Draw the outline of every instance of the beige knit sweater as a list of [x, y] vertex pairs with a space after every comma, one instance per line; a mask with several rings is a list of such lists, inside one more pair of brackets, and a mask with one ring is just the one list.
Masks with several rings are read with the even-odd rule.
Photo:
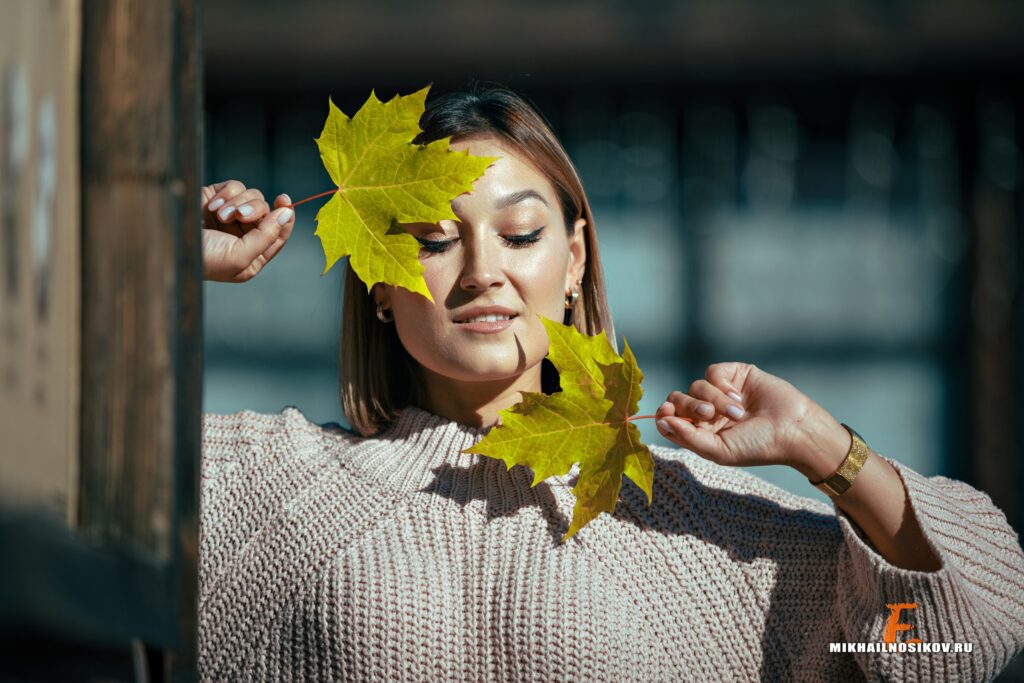
[[[279, 414], [206, 415], [203, 435], [200, 594], [200, 669], [203, 680], [362, 681], [683, 681], [696, 680], [893, 681], [990, 680], [1024, 645], [1024, 558], [1017, 536], [989, 497], [964, 483], [939, 476], [927, 478], [895, 461], [923, 530], [944, 564], [934, 573], [907, 571], [887, 563], [841, 509], [790, 493], [740, 469], [717, 466], [684, 449], [652, 447], [656, 463], [652, 504], [627, 480], [614, 515], [601, 515], [565, 545], [559, 543], [571, 517], [573, 473], [530, 487], [531, 471], [482, 456], [458, 453], [487, 433], [410, 407], [378, 438], [361, 438], [338, 428], [315, 425], [292, 407]], [[899, 620], [926, 643], [973, 643], [972, 653], [830, 652], [830, 643], [880, 643], [889, 613], [886, 603], [917, 602]]]

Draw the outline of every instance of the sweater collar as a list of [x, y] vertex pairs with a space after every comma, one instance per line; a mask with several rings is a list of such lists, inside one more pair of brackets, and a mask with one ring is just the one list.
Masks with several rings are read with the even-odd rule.
[[401, 440], [411, 445], [415, 444], [431, 451], [456, 452], [473, 445], [489, 433], [492, 427], [472, 427], [438, 415], [413, 405], [408, 405], [394, 418], [390, 426], [380, 434], [378, 438]]
[[[365, 447], [351, 465], [390, 487], [405, 492], [424, 492], [441, 493], [442, 497], [491, 500], [504, 499], [515, 491], [515, 499], [522, 500], [535, 498], [538, 492], [532, 489], [532, 472], [524, 467], [507, 468], [502, 460], [477, 454], [461, 452], [487, 435], [493, 427], [476, 428], [434, 414], [415, 406], [407, 406], [398, 413], [386, 429], [365, 441]], [[552, 484], [568, 492], [568, 478], [579, 471], [575, 464], [568, 475], [552, 478]]]
[[476, 454], [460, 452], [484, 438], [491, 428], [475, 428], [432, 413], [415, 406], [405, 406], [382, 432], [367, 439], [358, 457], [354, 458], [350, 465], [392, 488], [404, 492], [433, 491], [440, 481], [470, 478], [475, 482], [484, 478], [500, 465], [502, 470], [506, 469], [501, 461]]

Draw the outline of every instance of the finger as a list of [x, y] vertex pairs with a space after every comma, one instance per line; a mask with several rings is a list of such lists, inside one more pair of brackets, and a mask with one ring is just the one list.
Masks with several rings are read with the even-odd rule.
[[705, 377], [709, 382], [719, 388], [734, 400], [739, 403], [743, 403], [743, 397], [734, 380], [737, 375], [737, 371], [740, 364], [735, 362], [726, 362], [711, 364], [707, 369]]
[[253, 229], [242, 235], [232, 255], [233, 262], [240, 272], [250, 268], [257, 259], [273, 245], [280, 235], [281, 227], [272, 215], [268, 215]]
[[220, 192], [226, 189], [229, 189], [233, 187], [241, 187], [240, 191], [246, 189], [243, 183], [237, 180], [230, 179], [228, 180], [213, 184], [212, 186], [216, 192]]
[[[676, 416], [675, 409], [675, 405], [668, 401], [664, 401], [655, 414], [655, 418], [659, 418], [669, 416]], [[682, 416], [679, 418], [689, 422], [693, 422], [693, 418]]]
[[281, 227], [278, 237], [262, 255], [265, 261], [269, 261], [277, 254], [287, 241], [291, 233], [294, 222], [294, 210], [287, 208], [275, 210], [270, 217], [278, 223]]
[[216, 193], [215, 185], [201, 186], [200, 199], [200, 204], [201, 208], [205, 208], [208, 203]]
[[289, 195], [282, 193], [277, 196], [274, 201], [275, 210], [285, 208], [289, 208], [289, 213], [285, 213], [277, 214], [277, 220], [282, 226], [282, 233], [281, 237], [282, 243], [287, 240], [291, 233], [294, 226], [295, 213], [291, 207], [292, 201]]
[[741, 419], [746, 415], [746, 411], [742, 404], [726, 394], [720, 389], [706, 380], [697, 380], [691, 385], [689, 394], [699, 400], [711, 403], [719, 415], [727, 416], [735, 420]]
[[656, 412], [656, 417], [673, 416], [675, 415], [675, 404], [667, 400], [661, 404]]
[[679, 391], [672, 391], [667, 398], [667, 402], [674, 406], [674, 411], [673, 415], [677, 417], [690, 416], [694, 419], [701, 420], [713, 420], [717, 412], [714, 403], [684, 393]]
[[712, 430], [699, 428], [677, 417], [666, 417], [656, 421], [660, 433], [666, 438], [706, 459], [722, 464], [728, 461], [727, 454], [724, 450], [720, 437]]
[[[257, 202], [262, 202], [264, 208], [268, 208], [259, 189], [251, 188], [235, 195], [228, 199], [222, 207], [218, 209], [216, 215], [218, 220], [223, 223], [238, 221], [247, 222], [243, 219], [254, 215], [258, 207]], [[261, 218], [266, 215], [266, 210], [258, 217]]]
[[[294, 210], [286, 206], [275, 210], [275, 219], [282, 227], [281, 239], [287, 240], [292, 233], [295, 223], [295, 219], [296, 215]], [[288, 203], [290, 204], [290, 199]]]
[[264, 199], [252, 199], [241, 202], [237, 206], [235, 215], [237, 220], [242, 223], [254, 223], [259, 221], [270, 212], [270, 207]]
[[246, 190], [245, 185], [239, 181], [235, 180], [228, 180], [212, 185], [215, 191], [206, 204], [205, 209], [211, 213], [215, 212], [226, 203], [230, 199]]

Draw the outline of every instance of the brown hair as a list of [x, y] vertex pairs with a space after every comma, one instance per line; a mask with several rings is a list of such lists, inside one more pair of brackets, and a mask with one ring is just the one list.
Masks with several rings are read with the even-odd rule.
[[[607, 301], [592, 212], [576, 170], [548, 123], [526, 100], [505, 87], [476, 84], [467, 90], [428, 97], [420, 123], [421, 133], [411, 142], [422, 145], [445, 137], [462, 138], [474, 135], [492, 135], [529, 162], [546, 176], [555, 189], [562, 209], [567, 231], [571, 238], [576, 219], [585, 218], [584, 235], [586, 258], [579, 300], [574, 308], [566, 311], [565, 323], [589, 335], [604, 331], [617, 349], [617, 344]], [[358, 433], [368, 437], [386, 427], [400, 410], [409, 404], [422, 406], [424, 391], [419, 365], [402, 346], [394, 324], [383, 324], [377, 319], [375, 303], [368, 289], [351, 268], [347, 268], [344, 283], [339, 375], [341, 400], [346, 419]], [[542, 392], [550, 394], [559, 390], [557, 371], [548, 359], [544, 359], [542, 369]]]

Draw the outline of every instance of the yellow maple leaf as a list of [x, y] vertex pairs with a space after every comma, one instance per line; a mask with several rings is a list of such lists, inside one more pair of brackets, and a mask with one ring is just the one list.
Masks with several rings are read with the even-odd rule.
[[509, 409], [500, 411], [501, 424], [491, 429], [485, 437], [462, 452], [479, 454], [503, 460], [509, 469], [515, 465], [528, 465], [534, 472], [533, 487], [550, 476], [565, 475], [575, 462], [579, 462], [579, 476], [573, 492], [576, 497], [572, 521], [563, 541], [572, 536], [603, 511], [613, 512], [624, 474], [640, 487], [651, 503], [654, 465], [650, 451], [640, 440], [639, 429], [629, 420], [638, 410], [643, 376], [627, 343], [620, 358], [603, 332], [589, 337], [576, 329], [539, 315], [546, 328], [549, 339], [549, 358], [559, 372], [561, 391], [550, 395], [537, 392], [523, 392], [523, 400]]
[[472, 184], [498, 157], [479, 157], [449, 150], [450, 136], [422, 146], [410, 143], [420, 132], [419, 122], [430, 85], [412, 94], [381, 102], [372, 91], [364, 106], [350, 119], [329, 99], [329, 113], [320, 137], [316, 139], [325, 168], [339, 189], [317, 214], [317, 235], [321, 240], [326, 260], [324, 274], [343, 256], [350, 255], [350, 266], [370, 290], [377, 281], [399, 286], [433, 299], [422, 276], [423, 267], [418, 258], [421, 246], [416, 239], [394, 223], [435, 222], [446, 219], [458, 219], [451, 208], [451, 200], [472, 189]]

